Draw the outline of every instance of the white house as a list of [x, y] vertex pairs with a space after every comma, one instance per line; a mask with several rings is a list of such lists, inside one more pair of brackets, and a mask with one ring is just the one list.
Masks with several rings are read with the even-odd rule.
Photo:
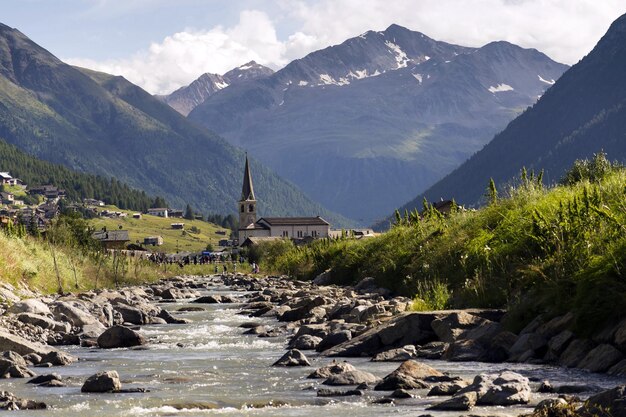
[[161, 217], [168, 218], [168, 209], [166, 208], [149, 208], [148, 210], [148, 214]]
[[256, 214], [257, 203], [254, 192], [249, 163], [246, 156], [242, 193], [239, 203], [239, 241], [241, 245], [249, 237], [277, 237], [298, 239], [299, 238], [324, 238], [329, 236], [330, 230], [330, 224], [325, 220], [319, 216], [313, 217], [264, 217], [257, 220], [257, 212]]

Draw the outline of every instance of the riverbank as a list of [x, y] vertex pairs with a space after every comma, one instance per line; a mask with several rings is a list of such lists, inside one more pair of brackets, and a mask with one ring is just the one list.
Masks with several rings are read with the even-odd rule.
[[[340, 407], [373, 407], [377, 413], [386, 413], [393, 402], [405, 412], [422, 410], [448, 400], [479, 413], [497, 404], [509, 407], [496, 414], [515, 415], [530, 411], [540, 401], [570, 392], [584, 398], [624, 381], [612, 377], [589, 374], [581, 385], [584, 372], [515, 363], [500, 364], [505, 358], [502, 349], [527, 337], [508, 334], [499, 324], [504, 312], [497, 310], [480, 310], [433, 312], [410, 312], [410, 299], [390, 296], [388, 292], [365, 281], [354, 287], [337, 287], [280, 279], [229, 275], [208, 277], [180, 277], [141, 287], [99, 291], [60, 297], [44, 297], [12, 303], [2, 317], [4, 328], [33, 342], [46, 342], [36, 349], [59, 349], [60, 353], [20, 351], [32, 365], [39, 360], [40, 367], [26, 366], [30, 372], [44, 373], [53, 370], [60, 374], [55, 387], [43, 387], [7, 380], [21, 398], [51, 398], [52, 416], [75, 397], [93, 371], [119, 371], [121, 386], [111, 385], [118, 393], [106, 399], [151, 410], [173, 405], [169, 396], [156, 403], [164, 393], [179, 393], [178, 410], [198, 410], [257, 407], [274, 409], [276, 405], [287, 403], [279, 415], [292, 407], [327, 406]], [[332, 362], [331, 356], [346, 356], [355, 370], [340, 362], [326, 372], [348, 371], [333, 375], [318, 371], [334, 381], [306, 378], [315, 368], [269, 366], [280, 358], [286, 347], [294, 360], [322, 367]], [[82, 394], [79, 400], [95, 410], [104, 394]], [[229, 401], [222, 388], [249, 393], [250, 400]], [[488, 355], [492, 363], [454, 362], [488, 358], [472, 355]], [[501, 377], [484, 377], [480, 385], [474, 379], [480, 371]], [[536, 393], [545, 377], [552, 379], [552, 387], [543, 383], [542, 393]], [[493, 396], [505, 386], [512, 387], [508, 395]], [[0, 350], [7, 350], [6, 338], [0, 337]], [[480, 386], [492, 391], [492, 395], [484, 398]], [[202, 390], [197, 378], [213, 388]], [[61, 390], [63, 401], [54, 396], [54, 390]], [[66, 361], [66, 367], [45, 369]], [[290, 384], [277, 383], [282, 374]], [[327, 412], [318, 410], [305, 415], [320, 415]], [[427, 395], [432, 392], [457, 396]], [[506, 368], [515, 372], [501, 375]], [[168, 415], [177, 415], [175, 406]], [[365, 357], [375, 355], [374, 362]]]

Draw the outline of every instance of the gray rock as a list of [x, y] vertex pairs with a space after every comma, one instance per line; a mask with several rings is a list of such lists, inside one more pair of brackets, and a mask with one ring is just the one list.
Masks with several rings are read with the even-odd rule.
[[378, 352], [411, 344], [415, 345], [432, 341], [436, 337], [430, 326], [430, 324], [437, 314], [425, 312], [412, 312], [398, 315], [398, 316], [379, 326], [369, 330], [355, 337], [348, 341], [327, 350], [323, 353], [328, 356], [356, 357], [373, 355]]
[[75, 301], [58, 301], [52, 304], [52, 311], [56, 321], [61, 321], [70, 320], [73, 325], [81, 328], [86, 325], [95, 325], [99, 324], [104, 331], [104, 327], [100, 321], [89, 312], [87, 306], [81, 301], [73, 300]]
[[303, 335], [292, 341], [289, 346], [296, 349], [303, 350], [315, 350], [322, 340], [320, 337], [309, 335]]
[[560, 333], [570, 328], [574, 324], [575, 316], [572, 312], [568, 312], [566, 315], [560, 316], [554, 318], [546, 323], [542, 324], [537, 330], [537, 334], [538, 333], [548, 340]]
[[185, 289], [171, 288], [167, 288], [161, 293], [161, 297], [165, 300], [173, 300], [182, 299], [197, 298], [199, 294], [197, 291], [184, 288]]
[[626, 359], [624, 359], [619, 362], [611, 367], [607, 372], [609, 375], [616, 376], [626, 376]]
[[461, 362], [464, 361], [480, 361], [486, 353], [486, 350], [482, 344], [475, 340], [459, 340], [450, 344], [442, 356], [444, 360]]
[[331, 376], [351, 371], [356, 371], [356, 368], [352, 365], [346, 362], [339, 362], [333, 361], [328, 365], [319, 368], [309, 375], [308, 378], [328, 378]]
[[513, 361], [522, 361], [522, 355], [526, 354], [529, 351], [533, 352], [533, 354], [537, 353], [541, 349], [547, 346], [547, 340], [542, 336], [536, 333], [525, 333], [520, 335], [514, 345], [510, 349], [510, 359]]
[[560, 365], [568, 367], [575, 367], [578, 363], [584, 359], [589, 352], [593, 349], [594, 345], [590, 340], [584, 339], [576, 339], [572, 341], [561, 355], [558, 362]]
[[549, 350], [557, 356], [561, 355], [568, 345], [575, 337], [574, 333], [568, 330], [564, 330], [553, 337], [549, 340], [548, 345]]
[[485, 320], [479, 317], [467, 313], [463, 311], [458, 311], [436, 319], [431, 322], [431, 326], [440, 341], [451, 343], [455, 341], [468, 329], [479, 325]]
[[341, 385], [345, 385], [374, 384], [380, 381], [380, 379], [374, 375], [368, 372], [356, 370], [352, 370], [333, 375], [332, 375], [325, 380], [322, 384], [336, 386]]
[[457, 395], [469, 392], [474, 392], [478, 395], [477, 404], [482, 405], [502, 405], [525, 404], [529, 402], [531, 397], [531, 391], [528, 378], [524, 377], [520, 374], [508, 371], [505, 371], [499, 374], [483, 374], [476, 376], [472, 384], [458, 391]]
[[54, 350], [42, 356], [41, 363], [48, 363], [54, 366], [63, 366], [71, 364], [78, 359], [64, 352]]
[[404, 399], [413, 398], [413, 396], [411, 393], [406, 390], [402, 389], [397, 389], [399, 390], [395, 390], [390, 396], [391, 398]]
[[115, 311], [119, 313], [122, 317], [123, 322], [132, 324], [137, 325], [141, 325], [149, 323], [148, 315], [145, 314], [145, 312], [136, 307], [123, 304], [117, 304], [114, 308]]
[[623, 351], [626, 351], [626, 319], [620, 322], [616, 327], [614, 333], [613, 340], [616, 346]]
[[584, 417], [597, 416], [626, 417], [626, 385], [622, 385], [612, 389], [604, 391], [593, 396], [588, 399], [584, 406], [580, 408], [577, 412]]
[[405, 361], [411, 359], [417, 358], [417, 351], [415, 345], [408, 345], [401, 348], [392, 349], [376, 354], [372, 359], [373, 362], [384, 362]]
[[322, 388], [317, 391], [317, 397], [326, 397], [349, 396], [364, 396], [364, 391], [356, 389], [354, 390], [340, 391], [342, 390], [335, 390], [324, 388]]
[[26, 364], [36, 365], [40, 363], [42, 358], [41, 356], [35, 353], [30, 353], [28, 354], [23, 356], [24, 360], [28, 363]]
[[15, 352], [11, 351], [5, 351], [0, 354], [0, 358], [8, 361], [16, 365], [18, 365], [26, 367], [27, 365], [26, 360], [19, 354]]
[[[538, 403], [534, 410], [536, 412], [546, 411], [551, 410], [555, 410], [555, 411], [568, 405], [568, 403], [565, 399], [561, 398], [551, 398], [549, 399], [545, 399]], [[554, 411], [547, 415], [558, 415]]]
[[477, 396], [476, 392], [465, 392], [442, 402], [436, 404], [427, 408], [428, 410], [451, 411], [467, 411], [471, 409], [476, 405], [477, 401]]
[[448, 348], [449, 344], [444, 342], [436, 341], [435, 342], [431, 342], [417, 348], [416, 353], [417, 357], [421, 358], [432, 359], [440, 359]]
[[588, 370], [592, 372], [605, 372], [624, 358], [621, 352], [609, 344], [604, 344], [598, 346], [592, 350], [578, 363], [577, 367]]
[[68, 323], [63, 323], [55, 321], [45, 316], [39, 315], [32, 313], [21, 313], [17, 315], [17, 318], [20, 322], [29, 324], [46, 329], [55, 330], [53, 331], [69, 333], [71, 330], [71, 325]]
[[185, 324], [190, 323], [190, 321], [186, 319], [182, 318], [176, 318], [169, 313], [169, 312], [164, 309], [162, 309], [157, 315], [157, 317], [164, 319], [168, 324]]
[[302, 352], [296, 349], [291, 349], [271, 366], [285, 366], [289, 367], [294, 366], [311, 366], [310, 362]]
[[62, 377], [59, 374], [55, 373], [50, 373], [52, 374], [40, 375], [28, 381], [27, 383], [31, 384], [35, 384], [37, 385], [49, 382], [53, 380], [62, 381]]
[[340, 344], [344, 343], [352, 339], [352, 334], [350, 330], [342, 330], [344, 331], [339, 331], [328, 335], [321, 340], [316, 348], [316, 351], [322, 352]]
[[39, 315], [44, 316], [50, 315], [51, 311], [47, 305], [41, 301], [37, 299], [24, 299], [26, 300], [19, 301], [15, 303], [9, 308], [9, 312], [14, 314], [27, 313]]
[[331, 283], [332, 281], [332, 271], [331, 269], [327, 269], [327, 270], [321, 273], [317, 276], [314, 278], [313, 283], [316, 285], [327, 285]]
[[200, 297], [193, 301], [191, 302], [195, 303], [212, 304], [217, 304], [222, 303], [222, 297], [219, 295], [207, 295], [209, 296], [204, 296]]
[[45, 355], [53, 350], [53, 349], [42, 344], [31, 342], [19, 336], [11, 334], [0, 329], [0, 351], [13, 351], [21, 355], [26, 355], [31, 353], [35, 353], [41, 356]]
[[81, 389], [81, 392], [90, 393], [98, 393], [115, 392], [120, 391], [122, 386], [117, 371], [107, 371], [103, 372], [100, 372], [91, 376], [86, 380]]
[[393, 391], [397, 389], [407, 389], [428, 388], [429, 384], [424, 381], [430, 377], [438, 377], [443, 376], [443, 374], [430, 366], [414, 360], [407, 360], [401, 364], [398, 368], [388, 375], [384, 377], [382, 381], [376, 385], [375, 390], [389, 391]]
[[461, 381], [442, 383], [435, 386], [431, 388], [427, 395], [430, 396], [448, 396], [456, 394], [459, 391], [467, 386], [467, 382], [461, 380]]
[[146, 342], [144, 337], [138, 333], [126, 327], [115, 325], [107, 330], [99, 336], [97, 342], [99, 347], [107, 349], [112, 348], [129, 347], [144, 345]]
[[0, 409], [3, 410], [41, 410], [47, 408], [46, 404], [42, 402], [37, 402], [30, 400], [17, 398], [17, 397], [9, 392], [5, 391], [0, 391]]

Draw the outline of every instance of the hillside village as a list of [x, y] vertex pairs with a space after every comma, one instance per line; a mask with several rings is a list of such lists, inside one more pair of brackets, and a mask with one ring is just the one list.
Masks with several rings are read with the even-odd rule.
[[229, 230], [203, 220], [202, 216], [196, 214], [190, 219], [184, 218], [185, 214], [182, 209], [162, 208], [149, 208], [146, 213], [127, 210], [123, 210], [97, 199], [85, 198], [81, 202], [67, 201], [66, 191], [51, 184], [41, 185], [30, 185], [18, 178], [13, 177], [10, 172], [0, 172], [0, 227], [16, 226], [20, 225], [31, 234], [45, 234], [47, 230], [63, 210], [79, 212], [88, 219], [94, 231], [92, 237], [100, 242], [105, 249], [126, 249], [164, 253], [176, 253], [187, 254], [205, 251], [207, 249], [223, 250], [233, 245], [233, 239]]

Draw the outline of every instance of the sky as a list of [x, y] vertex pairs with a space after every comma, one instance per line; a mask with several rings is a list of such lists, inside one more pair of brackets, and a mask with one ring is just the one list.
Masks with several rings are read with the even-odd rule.
[[435, 39], [466, 46], [481, 46], [494, 40], [505, 40], [527, 48], [536, 48], [559, 62], [574, 64], [590, 51], [615, 19], [626, 12], [626, 1], [622, 0], [2, 0], [0, 22], [16, 28], [66, 62], [122, 76], [153, 94], [167, 94], [195, 79], [205, 72], [222, 73], [251, 60], [278, 70], [289, 62], [315, 50], [336, 44], [370, 30], [383, 30], [393, 23], [421, 32]]

